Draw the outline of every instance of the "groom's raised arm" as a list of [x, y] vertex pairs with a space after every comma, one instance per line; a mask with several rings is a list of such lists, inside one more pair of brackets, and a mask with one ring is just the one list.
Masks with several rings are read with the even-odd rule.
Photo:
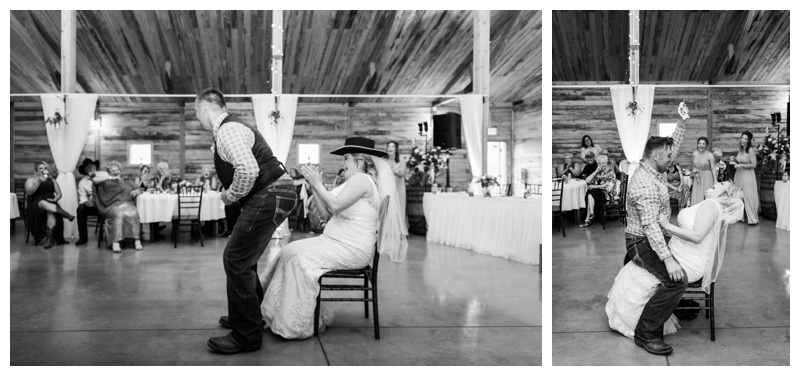
[[677, 158], [682, 142], [683, 142], [686, 130], [686, 124], [684, 119], [680, 119], [671, 137], [673, 140], [672, 155], [673, 159]]
[[660, 200], [658, 196], [658, 191], [654, 189], [643, 189], [639, 191], [637, 197], [632, 202], [640, 216], [640, 219], [643, 231], [651, 246], [661, 261], [673, 255], [667, 246], [658, 218], [659, 214]]

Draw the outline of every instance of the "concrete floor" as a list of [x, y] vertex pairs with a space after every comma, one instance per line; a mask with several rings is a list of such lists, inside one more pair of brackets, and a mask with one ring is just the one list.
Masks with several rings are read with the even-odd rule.
[[552, 340], [554, 365], [789, 365], [790, 354], [789, 337], [790, 309], [783, 279], [784, 270], [789, 269], [789, 232], [775, 228], [775, 221], [762, 219], [758, 226], [736, 223], [729, 228], [726, 253], [715, 289], [716, 342], [711, 342], [709, 324], [702, 314], [694, 320], [679, 322], [682, 327], [677, 334], [665, 337], [665, 341], [673, 346], [674, 352], [667, 356], [651, 355], [635, 345], [633, 341], [610, 329], [604, 309], [608, 293], [622, 264], [624, 256], [624, 228], [619, 221], [605, 227], [596, 224], [584, 229], [568, 224], [566, 238], [553, 232], [553, 329]]
[[424, 237], [410, 236], [408, 257], [404, 263], [392, 263], [387, 257], [381, 260], [379, 283], [381, 340], [375, 341], [371, 319], [363, 318], [363, 306], [357, 303], [330, 303], [338, 314], [332, 327], [318, 337], [304, 340], [285, 340], [266, 329], [261, 351], [230, 356], [213, 354], [206, 345], [207, 338], [228, 333], [216, 323], [220, 315], [226, 314], [225, 278], [220, 255], [227, 238], [207, 238], [204, 249], [189, 242], [186, 235], [175, 250], [168, 241], [145, 243], [145, 251], [126, 249], [120, 254], [96, 247], [96, 238], [78, 248], [73, 244], [46, 249], [25, 243], [21, 221], [10, 239], [10, 365], [541, 365], [541, 275], [536, 267], [425, 241]]

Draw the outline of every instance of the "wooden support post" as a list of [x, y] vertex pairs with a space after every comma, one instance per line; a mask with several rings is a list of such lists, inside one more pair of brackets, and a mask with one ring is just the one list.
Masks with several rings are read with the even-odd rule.
[[102, 116], [99, 116], [98, 119], [99, 124], [98, 128], [95, 129], [95, 159], [98, 160], [104, 160], [101, 157], [102, 150], [101, 146], [102, 142]]
[[14, 135], [15, 123], [15, 107], [14, 102], [10, 102], [10, 113], [11, 117], [10, 122], [10, 160], [9, 158], [10, 166], [10, 192], [15, 192], [15, 139]]
[[347, 112], [347, 137], [352, 137], [354, 136], [353, 125], [353, 109], [352, 107], [348, 107]]
[[180, 133], [179, 137], [180, 147], [180, 176], [185, 179], [186, 153], [186, 131], [185, 106], [180, 108]]
[[271, 44], [272, 54], [271, 82], [272, 94], [282, 94], [283, 41], [283, 10], [273, 10], [272, 13], [272, 46]]
[[76, 10], [61, 10], [61, 92], [65, 94], [78, 92], [76, 90]]
[[489, 101], [490, 89], [490, 11], [486, 10], [474, 10], [473, 29], [474, 34], [473, 49], [473, 93], [483, 95], [483, 120], [481, 136], [483, 173], [486, 174], [487, 170], [487, 134], [491, 119], [490, 112], [490, 101]]
[[707, 137], [709, 141], [708, 149], [711, 151], [714, 143], [713, 138], [713, 101], [712, 88], [707, 88], [707, 105], [708, 109], [707, 116]]
[[630, 85], [635, 86], [639, 84], [639, 52], [640, 47], [639, 40], [639, 10], [630, 10], [629, 17], [629, 77]]

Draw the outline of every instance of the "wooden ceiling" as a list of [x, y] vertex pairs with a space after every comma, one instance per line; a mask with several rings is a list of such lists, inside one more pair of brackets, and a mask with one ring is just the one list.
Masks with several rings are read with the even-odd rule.
[[[212, 85], [229, 94], [270, 93], [271, 11], [77, 11], [77, 79], [79, 92], [106, 94], [192, 94]], [[426, 11], [284, 11], [284, 49], [283, 92], [294, 94], [417, 94], [421, 95], [470, 93], [473, 38], [473, 11]], [[533, 97], [541, 93], [541, 11], [491, 11], [491, 101], [510, 102]], [[60, 61], [60, 11], [11, 11], [11, 94], [58, 92]], [[412, 102], [433, 102], [433, 99], [382, 99], [369, 101]], [[103, 97], [103, 101], [142, 101], [134, 98]], [[352, 99], [303, 99], [303, 101], [344, 102]], [[374, 75], [370, 70], [370, 62], [375, 64]]]
[[[640, 82], [684, 82], [789, 84], [790, 73], [789, 54], [789, 11], [640, 11]], [[628, 81], [628, 11], [553, 11], [553, 81]], [[729, 53], [729, 45], [733, 45], [733, 58]]]

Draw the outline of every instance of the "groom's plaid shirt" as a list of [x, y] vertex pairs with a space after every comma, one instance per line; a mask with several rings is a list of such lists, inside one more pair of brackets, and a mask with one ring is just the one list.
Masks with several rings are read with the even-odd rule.
[[[662, 261], [673, 255], [667, 246], [662, 229], [659, 223], [659, 218], [669, 218], [671, 214], [668, 189], [664, 175], [640, 161], [639, 167], [634, 172], [627, 187], [627, 224], [626, 233], [638, 236], [646, 236], [651, 246]], [[677, 155], [685, 133], [685, 122], [681, 119], [673, 134], [673, 158]]]

